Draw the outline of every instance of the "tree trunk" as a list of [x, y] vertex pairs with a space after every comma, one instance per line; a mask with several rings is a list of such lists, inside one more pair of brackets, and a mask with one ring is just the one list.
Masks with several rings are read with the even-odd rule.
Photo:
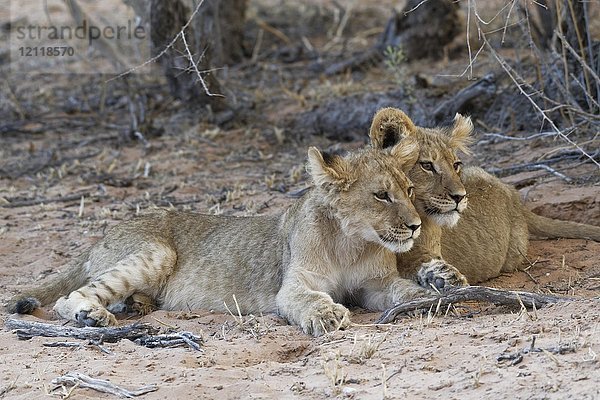
[[[243, 56], [242, 42], [246, 0], [205, 0], [184, 33], [189, 50], [211, 94], [222, 94], [221, 87], [213, 70], [228, 64], [239, 62]], [[196, 72], [192, 66], [183, 39], [179, 38], [160, 59], [172, 94], [176, 98], [198, 105], [209, 105], [213, 111], [220, 111], [228, 107], [223, 96], [209, 96], [200, 83]], [[197, 4], [197, 0], [151, 0], [151, 38], [155, 55], [163, 51], [180, 31], [189, 19]]]

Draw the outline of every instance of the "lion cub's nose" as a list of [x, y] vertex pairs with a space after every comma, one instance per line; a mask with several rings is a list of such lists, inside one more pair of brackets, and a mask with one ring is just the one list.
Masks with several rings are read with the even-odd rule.
[[422, 224], [414, 224], [407, 227], [413, 231], [413, 232], [419, 229], [421, 225]]
[[458, 204], [464, 199], [465, 195], [455, 194], [449, 196]]

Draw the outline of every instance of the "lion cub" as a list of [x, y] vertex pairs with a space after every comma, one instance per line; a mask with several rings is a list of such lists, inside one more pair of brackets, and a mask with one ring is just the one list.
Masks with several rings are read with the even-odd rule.
[[61, 317], [89, 326], [114, 325], [117, 319], [106, 308], [134, 296], [148, 297], [161, 308], [168, 310], [209, 309], [225, 311], [227, 302], [232, 308], [234, 294], [242, 313], [276, 312], [309, 334], [317, 336], [349, 325], [349, 310], [340, 303], [346, 302], [374, 310], [382, 310], [394, 304], [427, 293], [415, 283], [399, 277], [396, 267], [396, 253], [408, 251], [419, 234], [421, 221], [411, 202], [414, 188], [404, 172], [412, 168], [418, 154], [418, 146], [413, 139], [405, 139], [383, 151], [367, 149], [343, 157], [322, 152], [313, 147], [309, 149], [307, 167], [315, 187], [284, 213], [276, 216], [236, 217], [211, 216], [188, 212], [159, 210], [115, 226], [99, 241], [73, 262], [67, 270], [39, 287], [12, 300], [8, 307], [11, 312], [28, 313], [36, 307], [57, 300], [54, 309]]
[[458, 152], [467, 152], [473, 127], [470, 119], [457, 114], [453, 127], [430, 129], [416, 126], [400, 109], [385, 108], [378, 111], [374, 116], [370, 132], [372, 147], [384, 149], [395, 144], [404, 137], [412, 137], [418, 141], [420, 148], [418, 161], [408, 174], [415, 186], [415, 205], [422, 219], [422, 233], [412, 250], [398, 257], [398, 267], [402, 276], [415, 279], [424, 287], [435, 286], [474, 284], [515, 270], [525, 261], [530, 234], [551, 238], [582, 238], [600, 241], [600, 227], [584, 224], [547, 218], [529, 211], [522, 203], [517, 190], [477, 167], [463, 167]]
[[[409, 170], [408, 175], [415, 186], [415, 206], [422, 220], [421, 235], [412, 250], [397, 257], [399, 271], [401, 276], [415, 280], [423, 286], [441, 288], [447, 285], [459, 286], [468, 284], [467, 278], [462, 274], [461, 261], [457, 259], [455, 267], [442, 258], [441, 242], [446, 237], [442, 235], [442, 226], [454, 227], [468, 208], [469, 198], [461, 178], [462, 172], [462, 163], [458, 155], [460, 151], [467, 152], [473, 127], [470, 118], [457, 114], [453, 126], [431, 129], [416, 126], [404, 112], [395, 108], [384, 108], [375, 113], [369, 133], [372, 148], [385, 150], [407, 136], [417, 140], [420, 149], [417, 163]], [[460, 251], [468, 252], [468, 248]]]

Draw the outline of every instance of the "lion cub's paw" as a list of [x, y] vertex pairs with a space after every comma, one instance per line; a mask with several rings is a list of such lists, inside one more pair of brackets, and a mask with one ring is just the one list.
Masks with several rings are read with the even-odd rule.
[[135, 293], [127, 299], [125, 303], [128, 307], [128, 309], [141, 315], [147, 315], [154, 311], [158, 310], [156, 304], [151, 297], [141, 293]]
[[97, 308], [90, 311], [86, 310], [82, 310], [77, 313], [76, 316], [77, 321], [80, 325], [85, 326], [96, 327], [113, 326], [117, 324], [117, 321], [114, 315], [104, 308]]
[[434, 287], [438, 289], [441, 289], [448, 286], [467, 286], [468, 282], [465, 276], [453, 266], [447, 263], [443, 260], [432, 260], [427, 263], [423, 263], [417, 274], [418, 283], [422, 286], [427, 288]]
[[342, 305], [324, 301], [319, 303], [315, 310], [312, 310], [300, 324], [305, 333], [315, 336], [320, 336], [324, 334], [348, 327], [350, 322], [348, 309]]
[[56, 303], [53, 309], [59, 315], [64, 318], [78, 322], [81, 326], [89, 326], [93, 327], [102, 326], [116, 325], [117, 321], [114, 315], [101, 305], [95, 302], [89, 300], [80, 295], [76, 292], [72, 292], [70, 295], [59, 298]]

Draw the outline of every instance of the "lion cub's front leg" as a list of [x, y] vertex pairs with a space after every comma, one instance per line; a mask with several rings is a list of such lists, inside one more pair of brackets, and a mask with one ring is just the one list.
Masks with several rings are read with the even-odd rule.
[[467, 286], [468, 282], [465, 276], [457, 269], [453, 266], [447, 263], [442, 259], [433, 259], [430, 261], [422, 264], [417, 274], [417, 280], [420, 285], [427, 288], [435, 287], [435, 288], [440, 289], [449, 286]]
[[375, 311], [382, 311], [396, 304], [405, 302], [420, 297], [427, 297], [431, 296], [432, 292], [418, 285], [411, 280], [399, 277], [396, 273], [384, 278], [378, 278], [372, 279], [364, 283], [361, 289], [359, 299], [359, 305], [367, 309]]
[[299, 325], [305, 333], [316, 336], [320, 336], [326, 333], [345, 328], [349, 326], [350, 322], [348, 309], [342, 305], [335, 303], [331, 297], [327, 293], [311, 289], [304, 283], [294, 277], [288, 277], [284, 282], [277, 296], [277, 302], [278, 312], [291, 323]]

